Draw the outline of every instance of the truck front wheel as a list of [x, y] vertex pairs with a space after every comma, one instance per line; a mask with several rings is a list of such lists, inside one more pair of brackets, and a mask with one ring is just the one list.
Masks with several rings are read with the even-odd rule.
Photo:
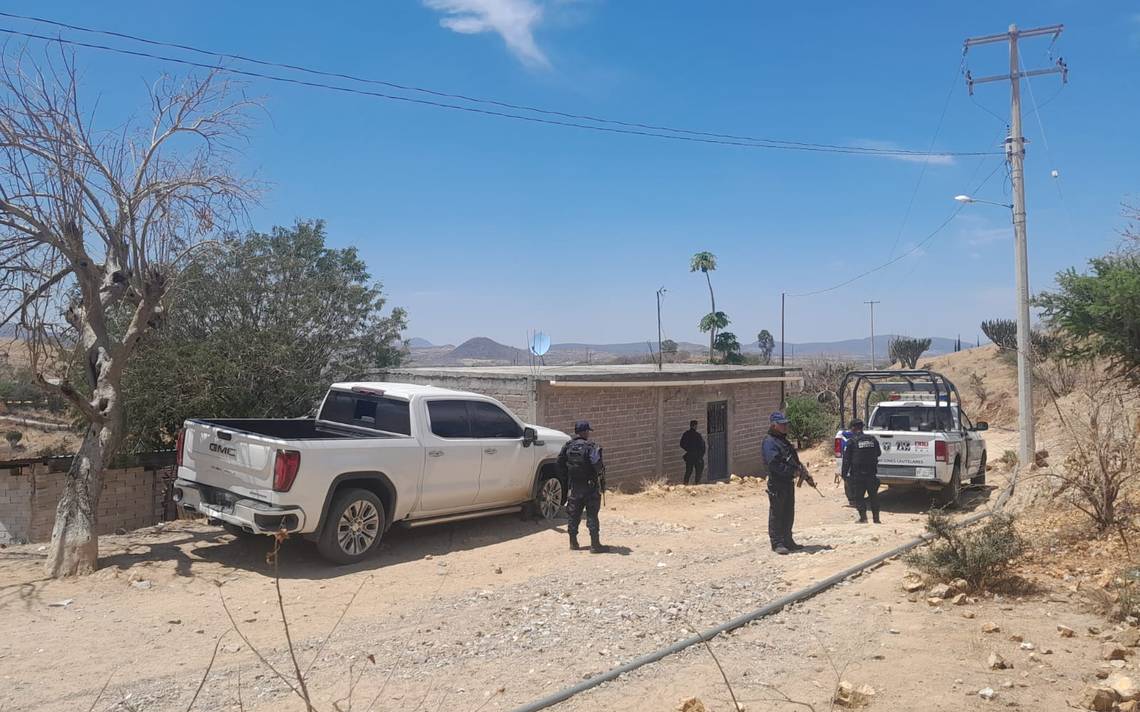
[[543, 518], [549, 520], [555, 519], [564, 508], [567, 494], [566, 489], [562, 481], [554, 472], [544, 471], [539, 482], [535, 505], [538, 514]]
[[318, 550], [323, 557], [337, 564], [352, 564], [363, 560], [377, 548], [385, 528], [385, 514], [383, 506], [378, 497], [371, 491], [353, 488], [342, 491], [335, 496], [317, 542]]
[[961, 467], [960, 462], [956, 461], [954, 467], [951, 480], [938, 494], [938, 504], [945, 508], [956, 507], [959, 503], [961, 488]]

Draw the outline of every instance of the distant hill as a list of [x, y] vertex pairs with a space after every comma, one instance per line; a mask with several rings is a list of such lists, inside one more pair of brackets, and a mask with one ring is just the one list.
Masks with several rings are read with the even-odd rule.
[[[852, 339], [830, 342], [812, 342], [796, 343], [788, 342], [785, 355], [798, 357], [821, 356], [838, 356], [863, 358], [871, 356], [871, 340], [869, 336], [861, 339]], [[931, 337], [932, 345], [925, 355], [953, 353], [956, 339], [943, 337]], [[885, 358], [889, 351], [889, 343], [898, 335], [886, 334], [875, 336], [875, 350], [877, 358]], [[752, 353], [758, 351], [757, 342], [752, 342], [742, 347], [743, 352]], [[773, 353], [779, 355], [780, 345], [778, 341]], [[974, 345], [963, 343], [964, 348]]]
[[487, 337], [476, 337], [463, 342], [448, 354], [448, 360], [457, 361], [471, 360], [484, 361], [493, 361], [513, 363], [517, 360], [520, 364], [529, 361], [529, 354], [524, 350], [501, 344]]
[[[505, 365], [530, 363], [531, 355], [526, 349], [505, 345], [486, 337], [475, 337], [464, 342], [457, 347], [432, 345], [424, 339], [411, 339], [409, 343], [411, 354], [409, 365], [419, 366], [472, 365]], [[655, 353], [657, 344], [655, 340], [648, 342], [630, 342], [606, 344], [562, 343], [553, 345], [544, 358], [546, 364], [609, 363], [648, 358], [651, 346]], [[824, 357], [855, 359], [866, 359], [870, 357], [870, 337], [830, 342], [788, 343], [786, 354], [789, 358]], [[936, 356], [953, 352], [955, 339], [934, 336], [927, 356]], [[889, 342], [895, 335], [877, 335], [875, 339], [877, 360], [885, 360], [889, 351]], [[697, 357], [707, 351], [707, 345], [690, 342], [678, 342], [678, 350]], [[744, 353], [755, 353], [759, 350], [754, 342], [743, 346]], [[778, 342], [773, 355], [778, 356], [780, 350]]]
[[407, 343], [410, 348], [431, 348], [435, 345], [426, 339], [415, 337], [407, 339]]

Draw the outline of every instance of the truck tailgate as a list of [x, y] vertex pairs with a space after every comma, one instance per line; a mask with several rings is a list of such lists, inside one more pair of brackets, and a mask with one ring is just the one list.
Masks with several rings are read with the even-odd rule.
[[182, 475], [201, 484], [251, 494], [271, 490], [274, 464], [277, 449], [284, 446], [284, 442], [268, 437], [221, 428], [203, 423], [188, 422], [186, 426]]
[[[880, 476], [916, 476], [915, 468], [932, 468], [936, 467], [934, 438], [932, 434], [906, 431], [867, 431], [878, 439], [882, 451], [879, 460]], [[934, 476], [932, 470], [930, 476]]]

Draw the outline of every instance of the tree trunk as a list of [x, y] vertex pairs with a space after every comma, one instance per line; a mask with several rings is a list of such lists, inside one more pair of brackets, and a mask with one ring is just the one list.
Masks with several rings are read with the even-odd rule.
[[[714, 350], [715, 338], [717, 330], [714, 322], [714, 324], [710, 330], [709, 364], [714, 363]], [[707, 270], [703, 273], [705, 274], [710, 294], [711, 310], [710, 314], [713, 314], [715, 319], [716, 310], [715, 305], [715, 296], [711, 284], [711, 279]]]
[[54, 578], [88, 574], [96, 571], [98, 560], [97, 521], [97, 506], [103, 482], [104, 469], [113, 455], [118, 440], [117, 423], [113, 418], [106, 421], [89, 425], [81, 445], [68, 470], [63, 493], [59, 502], [46, 564], [46, 575]]

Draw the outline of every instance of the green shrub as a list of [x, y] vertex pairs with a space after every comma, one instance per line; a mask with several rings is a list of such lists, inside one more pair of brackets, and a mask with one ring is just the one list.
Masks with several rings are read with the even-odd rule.
[[1013, 516], [1004, 514], [994, 514], [982, 523], [967, 528], [955, 529], [951, 518], [941, 510], [931, 510], [925, 528], [935, 536], [931, 544], [905, 557], [908, 564], [940, 581], [965, 579], [973, 590], [984, 590], [1009, 577], [1007, 571], [1010, 562], [1024, 554], [1024, 543], [1016, 531]]
[[1010, 468], [1018, 466], [1019, 458], [1017, 452], [1010, 450], [1005, 450], [999, 460], [1000, 463]]
[[19, 444], [23, 438], [23, 433], [16, 430], [12, 430], [5, 433], [5, 438], [10, 448], [15, 449]]
[[789, 437], [797, 442], [797, 448], [807, 447], [829, 436], [832, 431], [833, 421], [826, 408], [813, 397], [798, 396], [789, 399], [786, 407], [785, 414], [789, 421]]

